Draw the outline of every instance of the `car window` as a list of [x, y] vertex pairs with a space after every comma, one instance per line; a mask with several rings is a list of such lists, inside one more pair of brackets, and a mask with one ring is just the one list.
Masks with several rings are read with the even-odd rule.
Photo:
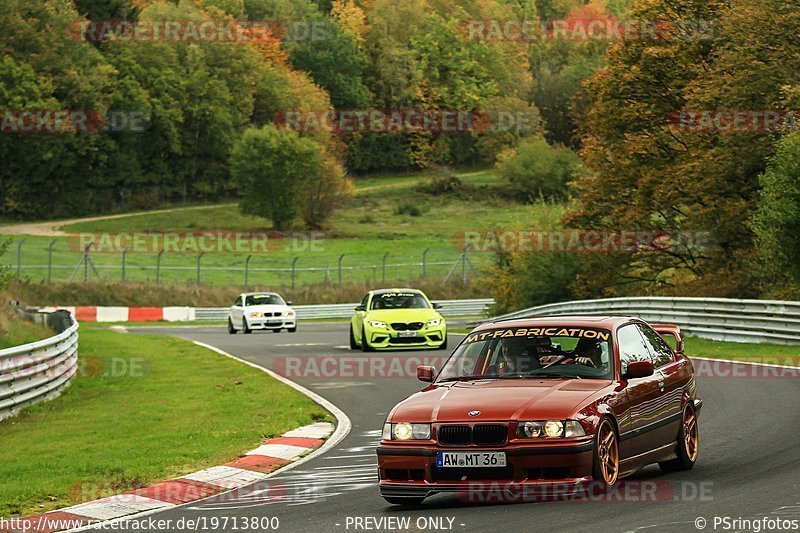
[[654, 360], [651, 355], [639, 330], [635, 324], [630, 324], [622, 327], [617, 332], [620, 357], [620, 370], [621, 374], [627, 373], [627, 364], [634, 361]]
[[267, 305], [285, 305], [285, 301], [277, 294], [256, 294], [252, 295], [248, 295], [245, 300], [246, 306]]
[[370, 294], [368, 293], [367, 293], [362, 300], [360, 304], [360, 306], [364, 307], [364, 309], [366, 309], [369, 301]]
[[669, 363], [673, 360], [672, 351], [670, 348], [661, 336], [651, 328], [640, 323], [638, 326], [643, 336], [645, 341], [653, 356], [654, 364], [656, 368], [661, 367]]
[[241, 296], [237, 298], [233, 305], [234, 306], [241, 306], [242, 302], [242, 300]]
[[386, 293], [376, 294], [371, 304], [371, 309], [375, 310], [384, 309], [428, 309], [430, 306], [424, 296], [418, 293], [404, 292]]

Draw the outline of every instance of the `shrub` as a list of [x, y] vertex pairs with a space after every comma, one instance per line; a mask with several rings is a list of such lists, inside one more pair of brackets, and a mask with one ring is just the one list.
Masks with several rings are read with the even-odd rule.
[[548, 200], [565, 200], [568, 195], [568, 184], [577, 173], [581, 163], [580, 158], [572, 151], [560, 145], [550, 146], [543, 137], [534, 137], [523, 140], [516, 149], [501, 153], [498, 157], [498, 168], [501, 176], [514, 193], [523, 201], [530, 202], [540, 198]]

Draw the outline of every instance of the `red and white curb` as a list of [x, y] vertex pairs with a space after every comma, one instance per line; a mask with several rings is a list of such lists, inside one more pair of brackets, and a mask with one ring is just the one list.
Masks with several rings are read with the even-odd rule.
[[112, 522], [141, 517], [241, 488], [266, 479], [300, 465], [335, 446], [348, 434], [352, 426], [346, 414], [326, 399], [294, 382], [269, 370], [239, 358], [210, 345], [194, 341], [198, 345], [258, 369], [305, 395], [329, 411], [338, 420], [336, 425], [326, 422], [320, 422], [294, 429], [278, 437], [266, 441], [257, 448], [223, 465], [209, 468], [122, 494], [108, 497], [37, 515], [0, 522], [13, 525], [0, 527], [0, 533], [46, 533], [69, 530], [78, 531], [96, 528], [101, 523]]
[[64, 307], [46, 307], [41, 311], [49, 312], [60, 310], [68, 311], [80, 322], [144, 322], [157, 321], [178, 322], [183, 321], [190, 322], [196, 319], [196, 310], [192, 307], [130, 307], [108, 306], [78, 306], [74, 307], [66, 306]]

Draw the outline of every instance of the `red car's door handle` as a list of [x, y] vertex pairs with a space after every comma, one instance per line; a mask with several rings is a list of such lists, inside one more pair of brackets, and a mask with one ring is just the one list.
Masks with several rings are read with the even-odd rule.
[[665, 389], [665, 383], [662, 381], [658, 383], [659, 387], [662, 393]]

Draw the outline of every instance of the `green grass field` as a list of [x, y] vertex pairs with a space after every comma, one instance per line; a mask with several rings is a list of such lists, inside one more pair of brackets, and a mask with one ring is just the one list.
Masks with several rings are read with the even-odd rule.
[[[383, 278], [382, 257], [387, 252], [386, 282], [413, 280], [421, 277], [423, 252], [428, 249], [426, 275], [443, 279], [460, 256], [459, 233], [468, 230], [487, 230], [520, 227], [545, 229], [555, 227], [563, 211], [562, 206], [546, 204], [526, 205], [491, 196], [462, 199], [417, 192], [415, 184], [432, 178], [429, 174], [407, 176], [371, 178], [358, 181], [357, 195], [347, 205], [336, 212], [325, 232], [312, 236], [300, 234], [297, 238], [270, 243], [267, 253], [255, 254], [250, 265], [249, 284], [283, 288], [291, 285], [291, 263], [297, 257], [296, 285], [338, 282], [338, 257], [344, 253], [342, 282], [381, 282]], [[228, 204], [197, 209], [135, 216], [74, 224], [63, 228], [67, 232], [196, 232], [211, 230], [264, 232], [270, 230], [269, 220], [240, 214], [236, 205]], [[246, 252], [207, 253], [201, 260], [201, 283], [211, 285], [243, 285]], [[197, 252], [165, 253], [162, 258], [161, 282], [197, 283]], [[27, 237], [22, 248], [23, 273], [33, 281], [47, 279], [49, 237]], [[59, 237], [53, 249], [52, 281], [65, 281], [70, 277], [81, 257], [77, 238]], [[156, 279], [156, 253], [129, 253], [125, 279], [146, 281]], [[121, 253], [92, 253], [92, 259], [104, 281], [121, 280]], [[460, 175], [460, 179], [474, 186], [496, 184], [499, 179], [494, 171], [480, 171]], [[477, 268], [492, 258], [489, 253], [475, 253], [470, 259]], [[16, 269], [17, 249], [13, 243], [3, 260]], [[74, 279], [83, 280], [84, 272], [81, 268]], [[97, 281], [94, 273], [90, 272], [90, 281]]]
[[40, 512], [124, 491], [229, 461], [256, 447], [265, 438], [278, 435], [301, 425], [331, 418], [320, 406], [260, 371], [180, 339], [165, 337], [131, 335], [83, 326], [80, 338], [81, 373], [60, 398], [28, 408], [20, 416], [0, 422], [0, 517]]
[[701, 357], [738, 360], [752, 362], [762, 362], [792, 366], [800, 366], [800, 346], [791, 346], [771, 344], [756, 344], [716, 341], [687, 336], [685, 340], [685, 353], [693, 357]]

